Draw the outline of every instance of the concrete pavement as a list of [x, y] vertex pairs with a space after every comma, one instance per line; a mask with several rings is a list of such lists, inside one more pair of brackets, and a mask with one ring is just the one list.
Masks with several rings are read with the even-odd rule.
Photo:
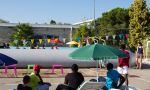
[[[134, 69], [129, 69], [129, 85], [133, 87], [136, 87], [137, 89], [138, 90], [150, 90], [150, 66], [149, 64], [145, 64], [144, 63], [143, 68], [142, 70]], [[1, 76], [0, 81], [0, 90], [9, 90], [11, 88], [16, 88], [19, 83], [22, 83], [22, 77], [20, 78], [2, 78]], [[59, 83], [63, 83], [64, 81], [64, 76], [60, 76], [62, 77], [52, 77], [44, 78], [42, 79], [46, 82], [49, 82], [53, 85], [50, 88], [50, 90], [55, 90], [55, 89]], [[96, 77], [93, 76], [92, 77], [90, 76], [85, 76], [85, 80], [89, 80]], [[85, 71], [86, 72], [91, 70], [92, 69]]]

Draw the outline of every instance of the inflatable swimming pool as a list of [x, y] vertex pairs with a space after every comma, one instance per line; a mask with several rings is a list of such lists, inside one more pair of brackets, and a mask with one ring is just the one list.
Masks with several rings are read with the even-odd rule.
[[[53, 49], [49, 48], [43, 49], [28, 49], [30, 48], [22, 49], [24, 48], [18, 49], [13, 48], [9, 49], [0, 49], [0, 53], [2, 53], [13, 58], [18, 61], [17, 67], [27, 67], [27, 64], [39, 64], [43, 66], [44, 67], [51, 67], [53, 63], [54, 64], [61, 64], [65, 66], [63, 67], [69, 67], [73, 64], [75, 63], [79, 65], [81, 67], [96, 67], [96, 63], [98, 62], [94, 61], [90, 61], [78, 60], [73, 60], [68, 57], [68, 55], [72, 52], [78, 48], [61, 47], [57, 48], [59, 49]], [[132, 57], [131, 55], [131, 65], [133, 64], [135, 59], [135, 55], [132, 53], [131, 52]], [[115, 66], [116, 64], [117, 66], [117, 60], [111, 60]]]

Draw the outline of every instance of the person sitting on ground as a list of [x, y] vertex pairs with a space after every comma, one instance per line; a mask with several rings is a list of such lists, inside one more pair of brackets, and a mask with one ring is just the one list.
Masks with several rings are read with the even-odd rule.
[[[40, 75], [40, 69], [41, 67], [40, 66], [36, 64], [36, 65], [33, 66], [33, 71], [35, 72], [31, 73], [30, 77], [31, 79], [29, 83], [29, 86], [32, 87], [32, 90], [48, 90], [50, 85], [52, 84], [48, 83], [43, 82], [43, 81]], [[42, 89], [39, 88], [44, 88]]]
[[17, 90], [32, 90], [32, 88], [28, 86], [28, 84], [30, 81], [30, 77], [27, 75], [23, 77], [23, 84], [19, 84], [17, 87]]
[[35, 49], [35, 45], [33, 44], [31, 44], [30, 47], [30, 49]]
[[6, 43], [3, 43], [3, 48], [6, 48]]
[[[106, 83], [106, 87], [105, 85], [104, 90], [109, 90], [113, 88], [118, 89], [121, 87], [125, 80], [125, 78], [115, 70], [113, 70], [113, 64], [112, 63], [108, 63], [107, 66], [107, 68], [108, 72], [107, 70]], [[118, 83], [119, 80], [119, 85]]]
[[36, 49], [40, 49], [39, 45], [36, 45], [35, 49], [36, 47]]
[[45, 45], [46, 47], [45, 43], [43, 43], [42, 48], [45, 49]]
[[73, 73], [68, 73], [65, 77], [65, 79], [64, 84], [57, 85], [59, 86], [55, 89], [58, 90], [64, 90], [62, 89], [69, 90], [76, 90], [81, 84], [84, 80], [84, 79], [83, 75], [79, 72], [78, 71], [78, 65], [77, 64], [73, 64], [71, 68], [72, 72]]
[[6, 48], [9, 49], [10, 47], [9, 43], [6, 43]]

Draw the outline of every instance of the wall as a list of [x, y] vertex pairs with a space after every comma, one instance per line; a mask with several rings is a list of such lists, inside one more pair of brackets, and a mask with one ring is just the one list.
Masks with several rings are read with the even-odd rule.
[[[62, 40], [64, 38], [68, 39], [66, 41], [68, 42], [70, 39], [70, 32], [71, 28], [69, 27], [65, 28], [67, 27], [64, 28], [60, 26], [57, 28], [56, 26], [54, 27], [50, 27], [46, 26], [48, 27], [34, 27], [32, 28], [35, 35], [44, 35], [42, 34], [48, 35], [52, 35], [57, 36]], [[6, 42], [4, 43], [6, 43], [10, 41], [10, 37], [12, 33], [13, 34], [15, 32], [14, 29], [15, 26], [11, 26], [7, 25], [9, 26], [0, 26], [0, 43]], [[73, 33], [74, 31], [76, 29], [73, 29]]]
[[6, 43], [10, 41], [11, 34], [15, 32], [14, 31], [12, 27], [2, 27], [4, 26], [0, 27], [0, 43], [6, 42], [4, 43]]

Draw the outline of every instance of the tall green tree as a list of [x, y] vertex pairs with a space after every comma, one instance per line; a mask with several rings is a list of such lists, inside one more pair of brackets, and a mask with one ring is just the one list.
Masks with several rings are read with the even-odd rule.
[[138, 42], [142, 42], [148, 35], [147, 33], [148, 27], [148, 22], [149, 18], [148, 13], [148, 8], [146, 2], [146, 0], [134, 0], [134, 2], [129, 9], [130, 22], [129, 27], [129, 35], [130, 33], [129, 37], [128, 42], [129, 40], [129, 46], [135, 50], [138, 44]]
[[111, 10], [102, 14], [102, 17], [98, 18], [96, 21], [96, 27], [99, 31], [99, 35], [102, 36], [104, 36], [106, 33], [110, 35], [115, 34], [120, 30], [124, 29], [128, 29], [129, 21], [129, 14], [128, 9], [122, 8], [115, 8]]
[[32, 28], [29, 24], [23, 23], [18, 23], [20, 24], [16, 25], [15, 29], [14, 27], [15, 33], [12, 34], [12, 40], [19, 40], [19, 41], [23, 39], [28, 40], [30, 40], [33, 36], [33, 32]]

